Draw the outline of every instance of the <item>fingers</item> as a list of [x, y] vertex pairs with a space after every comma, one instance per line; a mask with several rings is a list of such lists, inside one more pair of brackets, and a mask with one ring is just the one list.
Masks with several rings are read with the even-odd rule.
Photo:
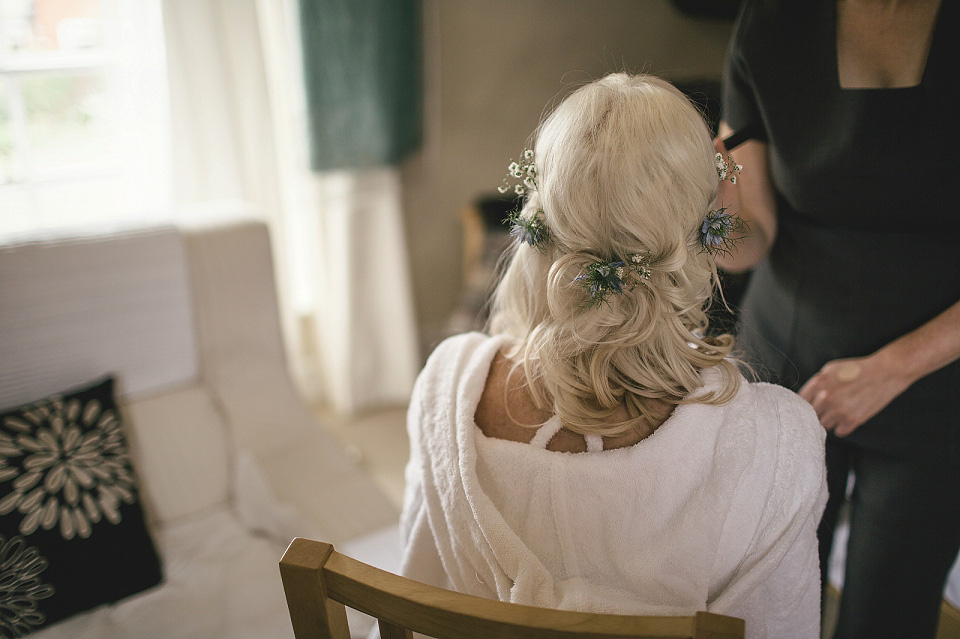
[[824, 389], [815, 394], [810, 402], [816, 412], [821, 419], [826, 416], [828, 405], [828, 391]]
[[841, 407], [826, 404], [826, 397], [820, 410], [817, 411], [821, 424], [825, 430], [841, 437], [848, 435], [855, 430], [856, 426], [855, 420], [844, 413]]
[[844, 437], [849, 435], [855, 431], [859, 424], [852, 420], [848, 420], [835, 426], [832, 431], [837, 437]]
[[812, 406], [825, 430], [830, 431], [839, 436], [844, 436], [855, 430], [856, 426], [855, 422], [844, 410], [843, 396], [837, 383], [845, 380], [835, 379], [829, 370], [822, 370], [811, 378], [797, 393]]
[[827, 390], [820, 390], [814, 397], [811, 403], [824, 429], [839, 434], [838, 430], [843, 422], [842, 417], [838, 414], [838, 410], [829, 403], [830, 396]]
[[804, 384], [798, 392], [799, 396], [812, 405], [813, 405], [817, 397], [821, 390], [819, 385], [822, 372], [814, 375]]
[[813, 407], [823, 427], [841, 437], [849, 435], [874, 416], [907, 388], [871, 357], [834, 360], [827, 363], [803, 385], [797, 393]]
[[834, 423], [825, 421], [825, 406], [828, 398], [828, 394], [827, 390], [821, 387], [822, 371], [810, 378], [798, 392], [799, 396], [810, 404], [816, 412], [818, 418], [825, 429], [829, 431], [834, 427]]

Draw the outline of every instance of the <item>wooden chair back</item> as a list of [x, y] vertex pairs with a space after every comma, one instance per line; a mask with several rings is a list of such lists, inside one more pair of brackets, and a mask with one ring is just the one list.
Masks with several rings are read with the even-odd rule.
[[596, 639], [600, 638], [643, 639], [743, 639], [744, 620], [705, 612], [689, 616], [629, 616], [554, 610], [486, 599], [431, 586], [378, 569], [339, 553], [329, 544], [296, 537], [280, 560], [281, 577], [296, 639], [350, 639], [345, 605], [378, 619], [382, 639], [410, 639], [415, 632], [442, 639]]

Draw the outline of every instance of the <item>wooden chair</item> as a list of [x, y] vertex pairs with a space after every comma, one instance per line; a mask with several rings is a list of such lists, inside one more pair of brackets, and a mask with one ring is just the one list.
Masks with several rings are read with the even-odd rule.
[[441, 639], [582, 639], [586, 638], [679, 639], [743, 639], [744, 620], [705, 612], [689, 616], [626, 616], [554, 610], [491, 600], [426, 585], [373, 567], [339, 553], [329, 544], [296, 537], [287, 549], [280, 562], [280, 571], [296, 639], [349, 639], [345, 605], [378, 619], [382, 639], [410, 639], [413, 631]]

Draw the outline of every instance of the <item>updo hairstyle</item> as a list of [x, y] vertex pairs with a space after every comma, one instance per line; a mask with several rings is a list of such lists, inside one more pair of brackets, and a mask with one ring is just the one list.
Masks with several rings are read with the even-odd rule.
[[[703, 338], [708, 324], [706, 309], [718, 280], [715, 262], [699, 241], [698, 231], [716, 197], [718, 182], [714, 147], [702, 116], [678, 89], [654, 76], [617, 73], [585, 85], [566, 98], [539, 126], [534, 151], [538, 189], [530, 191], [520, 215], [526, 218], [541, 212], [551, 238], [539, 249], [516, 242], [492, 301], [489, 332], [514, 337], [514, 346], [506, 355], [522, 373], [537, 405], [558, 415], [566, 427], [581, 434], [617, 435], [655, 419], [651, 399], [677, 404], [686, 402], [725, 403], [737, 393], [741, 377], [729, 359], [733, 337]], [[648, 255], [649, 279], [639, 279], [601, 304], [586, 308], [590, 295], [578, 278], [593, 262], [628, 258], [638, 254]], [[715, 368], [721, 375], [720, 389], [687, 397], [703, 385], [701, 370]], [[618, 407], [626, 406], [628, 420], [610, 421]]]

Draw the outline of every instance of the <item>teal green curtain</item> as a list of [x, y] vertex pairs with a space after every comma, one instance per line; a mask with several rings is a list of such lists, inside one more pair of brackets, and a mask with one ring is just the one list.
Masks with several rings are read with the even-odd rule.
[[396, 164], [420, 144], [422, 136], [422, 56], [420, 0], [299, 0], [301, 34], [310, 136], [311, 167], [316, 171], [349, 168], [366, 168]]

